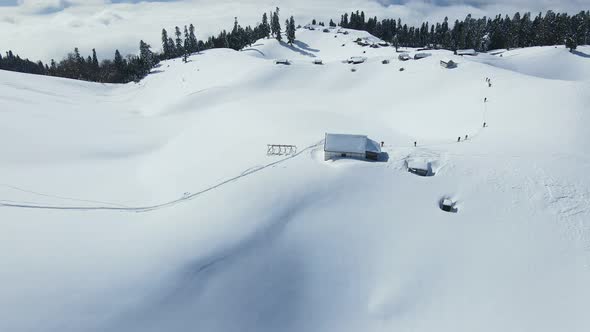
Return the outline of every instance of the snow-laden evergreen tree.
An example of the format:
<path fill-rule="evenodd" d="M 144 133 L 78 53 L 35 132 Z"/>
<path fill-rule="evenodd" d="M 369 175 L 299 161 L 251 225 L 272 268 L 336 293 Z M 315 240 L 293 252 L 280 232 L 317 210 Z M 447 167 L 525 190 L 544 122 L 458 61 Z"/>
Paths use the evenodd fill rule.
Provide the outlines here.
<path fill-rule="evenodd" d="M 255 40 L 255 34 L 253 30 L 250 26 L 247 26 L 244 30 L 245 46 L 251 46 L 252 44 Z"/>
<path fill-rule="evenodd" d="M 348 13 L 345 13 L 345 14 L 341 16 L 341 21 L 340 26 L 344 27 L 348 27 L 349 22 L 348 19 Z"/>
<path fill-rule="evenodd" d="M 289 44 L 293 44 L 296 38 L 296 28 L 294 18 L 292 15 L 289 20 L 286 21 L 286 25 L 287 39 Z"/>
<path fill-rule="evenodd" d="M 190 24 L 189 29 L 189 46 L 191 53 L 194 52 L 199 52 L 198 41 L 195 34 L 195 28 L 193 24 Z"/>
<path fill-rule="evenodd" d="M 279 41 L 283 40 L 282 39 L 281 33 L 281 29 L 279 13 L 280 10 L 277 6 L 276 9 L 274 13 L 272 13 L 271 24 L 271 32 L 274 37 Z"/>
<path fill-rule="evenodd" d="M 271 27 L 269 23 L 268 17 L 266 13 L 264 13 L 262 17 L 261 29 L 261 33 L 264 38 L 269 38 L 271 33 Z"/>
<path fill-rule="evenodd" d="M 569 34 L 565 39 L 565 45 L 572 53 L 577 47 L 577 37 L 573 34 Z"/>
<path fill-rule="evenodd" d="M 168 35 L 166 29 L 162 29 L 161 37 L 163 50 L 163 55 L 165 59 L 167 59 L 171 58 L 170 46 L 168 42 Z"/>
<path fill-rule="evenodd" d="M 192 53 L 191 49 L 191 45 L 190 36 L 188 30 L 188 28 L 185 24 L 184 28 L 184 32 L 183 51 L 183 55 L 186 59 Z"/>
<path fill-rule="evenodd" d="M 142 40 L 140 42 L 140 52 L 139 61 L 140 59 L 139 68 L 140 74 L 145 75 L 152 69 L 155 64 L 153 52 L 151 50 L 151 46 Z"/>
<path fill-rule="evenodd" d="M 182 35 L 180 28 L 177 25 L 175 28 L 175 34 L 176 38 L 175 42 L 176 56 L 179 56 L 183 54 L 183 42 L 181 37 Z"/>
<path fill-rule="evenodd" d="M 236 16 L 234 19 L 234 25 L 229 38 L 229 47 L 235 50 L 238 50 L 242 48 L 242 42 L 241 29 L 238 23 L 238 20 Z"/>
<path fill-rule="evenodd" d="M 96 50 L 94 49 L 92 49 L 92 63 L 93 69 L 97 70 L 99 66 L 99 62 L 97 57 Z"/>
<path fill-rule="evenodd" d="M 169 55 L 166 57 L 169 59 L 175 57 L 178 52 L 177 53 L 176 46 L 174 41 L 170 36 L 168 39 L 167 46 L 168 44 Z"/>
<path fill-rule="evenodd" d="M 90 80 L 94 81 L 98 81 L 99 75 L 100 67 L 97 55 L 95 49 L 92 49 L 92 57 L 90 61 L 89 60 L 90 68 L 90 72 L 88 78 Z"/>

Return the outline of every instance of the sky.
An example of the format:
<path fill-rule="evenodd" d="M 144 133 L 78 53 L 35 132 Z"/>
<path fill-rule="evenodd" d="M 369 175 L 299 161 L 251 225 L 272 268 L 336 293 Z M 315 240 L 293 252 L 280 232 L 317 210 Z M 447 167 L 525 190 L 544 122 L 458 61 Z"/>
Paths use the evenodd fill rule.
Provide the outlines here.
<path fill-rule="evenodd" d="M 263 12 L 269 12 L 279 5 L 283 18 L 293 15 L 298 24 L 308 23 L 313 18 L 327 21 L 331 19 L 338 20 L 342 13 L 363 9 L 367 15 L 382 18 L 401 18 L 404 23 L 418 24 L 424 21 L 434 22 L 441 21 L 446 15 L 451 20 L 464 18 L 468 13 L 475 17 L 496 15 L 500 13 L 512 15 L 517 11 L 544 12 L 549 9 L 573 13 L 590 9 L 590 0 L 387 0 L 249 0 L 233 1 L 211 0 L 165 0 L 161 1 L 117 0 L 0 0 L 0 52 L 12 51 L 32 60 L 59 60 L 76 47 L 86 56 L 95 47 L 99 58 L 112 58 L 116 48 L 124 54 L 133 54 L 137 52 L 139 41 L 143 40 L 151 44 L 155 50 L 160 49 L 161 29 L 173 30 L 174 26 L 195 25 L 198 38 L 204 38 L 223 29 L 230 29 L 236 16 L 241 25 L 253 25 L 259 22 Z"/>

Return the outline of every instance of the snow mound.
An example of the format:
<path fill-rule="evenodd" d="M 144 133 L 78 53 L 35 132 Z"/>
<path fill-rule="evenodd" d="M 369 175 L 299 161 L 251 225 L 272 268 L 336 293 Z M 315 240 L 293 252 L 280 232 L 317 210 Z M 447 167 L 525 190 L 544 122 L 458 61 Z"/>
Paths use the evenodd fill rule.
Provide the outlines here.
<path fill-rule="evenodd" d="M 547 46 L 543 47 L 535 47 L 505 51 L 500 50 L 492 52 L 489 55 L 481 54 L 473 60 L 478 61 L 496 67 L 506 69 L 524 74 L 547 79 L 574 81 L 590 80 L 590 46 L 580 46 L 574 52 L 570 52 L 562 46 Z"/>

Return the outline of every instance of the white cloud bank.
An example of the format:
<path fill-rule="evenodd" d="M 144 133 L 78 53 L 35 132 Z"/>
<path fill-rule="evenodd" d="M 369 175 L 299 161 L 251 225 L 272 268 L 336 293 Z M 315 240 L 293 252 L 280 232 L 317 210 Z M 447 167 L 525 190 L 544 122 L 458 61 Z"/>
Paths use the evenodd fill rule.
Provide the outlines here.
<path fill-rule="evenodd" d="M 19 5 L 14 7 L 0 7 L 0 51 L 12 50 L 26 57 L 47 61 L 52 58 L 60 59 L 75 47 L 79 47 L 83 54 L 87 54 L 96 47 L 99 57 L 111 57 L 115 49 L 119 49 L 123 54 L 136 52 L 140 38 L 147 41 L 157 50 L 160 46 L 160 34 L 163 27 L 169 30 L 176 25 L 195 24 L 199 39 L 231 27 L 234 16 L 238 17 L 241 25 L 256 24 L 260 19 L 261 13 L 279 6 L 283 16 L 294 15 L 298 23 L 306 23 L 314 17 L 322 20 L 337 19 L 343 13 L 359 9 L 371 16 L 400 18 L 407 23 L 418 23 L 424 20 L 440 22 L 446 15 L 452 20 L 465 17 L 469 12 L 476 17 L 501 13 L 512 14 L 517 11 L 545 11 L 549 9 L 573 13 L 590 7 L 590 0 L 498 0 L 492 3 L 482 0 L 378 0 L 244 0 L 237 2 L 210 0 L 191 0 L 167 2 L 113 3 L 108 0 L 19 0 Z"/>

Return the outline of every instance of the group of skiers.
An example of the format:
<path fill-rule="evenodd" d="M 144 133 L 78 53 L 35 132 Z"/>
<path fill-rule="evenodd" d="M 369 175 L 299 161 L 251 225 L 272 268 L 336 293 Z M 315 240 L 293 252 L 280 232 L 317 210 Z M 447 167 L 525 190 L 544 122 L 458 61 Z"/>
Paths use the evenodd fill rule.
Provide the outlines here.
<path fill-rule="evenodd" d="M 461 136 L 459 136 L 457 140 L 457 142 L 461 142 Z M 465 135 L 464 141 L 468 140 L 468 135 Z"/>
<path fill-rule="evenodd" d="M 488 85 L 488 87 L 490 87 L 492 86 L 491 79 L 488 77 L 487 76 L 485 80 Z M 461 142 L 462 137 L 458 135 L 457 142 Z M 481 127 L 485 128 L 487 127 L 487 123 L 485 122 L 483 122 L 483 126 Z M 468 140 L 469 136 L 465 134 L 464 141 Z M 484 103 L 487 103 L 487 97 L 484 97 Z M 417 141 L 414 141 L 414 147 L 417 147 Z"/>

